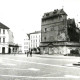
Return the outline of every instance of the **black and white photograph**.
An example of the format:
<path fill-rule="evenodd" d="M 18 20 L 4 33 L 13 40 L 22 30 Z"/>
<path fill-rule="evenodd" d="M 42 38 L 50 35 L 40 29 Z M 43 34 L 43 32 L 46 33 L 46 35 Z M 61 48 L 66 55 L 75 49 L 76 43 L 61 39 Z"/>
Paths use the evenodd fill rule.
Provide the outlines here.
<path fill-rule="evenodd" d="M 0 80 L 80 80 L 80 8 L 80 0 L 0 0 Z"/>

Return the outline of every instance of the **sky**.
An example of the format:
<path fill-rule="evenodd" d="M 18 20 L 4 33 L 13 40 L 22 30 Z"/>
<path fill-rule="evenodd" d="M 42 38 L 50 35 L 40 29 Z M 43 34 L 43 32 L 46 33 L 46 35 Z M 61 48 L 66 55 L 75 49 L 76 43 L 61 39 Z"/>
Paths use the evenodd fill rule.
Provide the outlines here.
<path fill-rule="evenodd" d="M 80 22 L 80 0 L 0 0 L 0 22 L 1 22 L 10 28 L 10 29 L 13 33 L 14 37 L 14 42 L 20 44 L 23 42 L 23 37 L 26 33 L 30 33 L 36 31 L 41 30 L 41 19 L 44 14 L 44 13 L 52 11 L 54 11 L 54 9 L 62 9 L 62 7 L 67 14 L 69 19 L 70 18 L 74 18 L 77 22 Z"/>

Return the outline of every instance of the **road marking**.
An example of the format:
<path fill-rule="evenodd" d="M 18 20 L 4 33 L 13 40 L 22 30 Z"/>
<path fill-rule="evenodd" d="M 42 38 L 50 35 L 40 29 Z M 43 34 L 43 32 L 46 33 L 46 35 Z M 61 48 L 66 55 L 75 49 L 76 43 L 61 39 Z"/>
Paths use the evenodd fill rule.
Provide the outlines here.
<path fill-rule="evenodd" d="M 74 77 L 71 75 L 66 75 L 62 77 L 46 77 L 42 76 L 44 77 L 39 77 L 27 76 L 22 76 L 10 75 L 0 75 L 0 76 L 7 77 L 19 77 L 32 78 L 36 78 L 34 79 L 41 78 L 54 78 L 52 79 L 57 78 L 80 78 L 79 76 L 74 76 Z M 33 64 L 31 63 L 36 64 L 44 65 L 47 66 L 45 65 L 50 66 L 63 67 L 67 67 L 68 66 L 56 65 L 43 63 L 34 62 L 26 61 L 17 60 L 11 59 L 7 59 L 9 60 L 21 62 L 25 62 L 29 63 Z M 22 70 L 31 70 L 29 69 L 31 68 L 25 69 L 13 68 L 2 68 L 3 69 L 9 69 Z M 35 68 L 30 69 L 32 70 L 37 70 Z M 71 68 L 73 67 L 69 67 L 67 68 Z M 0 68 L 0 69 L 1 69 L 1 68 Z"/>
<path fill-rule="evenodd" d="M 1 66 L 2 65 L 7 65 L 12 66 L 16 66 L 16 64 L 8 63 L 2 61 L 4 60 L 0 59 Z"/>
<path fill-rule="evenodd" d="M 80 68 L 78 67 L 73 66 L 61 65 L 56 65 L 43 63 L 36 62 L 28 61 L 16 60 L 13 59 L 3 58 L 4 59 L 15 61 L 20 62 L 30 63 L 33 64 L 31 63 L 36 64 L 47 66 L 50 66 L 55 67 L 53 66 L 57 67 L 61 67 L 72 68 Z"/>
<path fill-rule="evenodd" d="M 67 66 L 57 65 L 50 64 L 42 63 L 34 62 L 30 61 L 32 62 L 28 61 L 17 60 L 5 58 L 4 59 L 12 60 L 13 61 L 24 62 L 30 63 L 33 64 L 31 63 L 36 64 L 44 65 L 51 66 L 61 67 L 65 67 Z"/>
<path fill-rule="evenodd" d="M 62 66 L 73 67 L 75 66 L 72 64 L 65 64 Z"/>
<path fill-rule="evenodd" d="M 4 62 L 2 61 L 4 60 L 0 59 L 0 63 Z"/>
<path fill-rule="evenodd" d="M 80 76 L 70 75 L 64 75 L 64 77 L 71 78 L 80 78 Z"/>
<path fill-rule="evenodd" d="M 40 69 L 34 68 L 28 68 L 28 70 L 35 71 L 40 71 Z"/>
<path fill-rule="evenodd" d="M 79 78 L 78 79 L 80 78 L 79 75 L 77 78 L 76 76 L 72 77 L 65 77 L 67 76 L 59 77 L 43 77 L 39 76 L 39 77 L 27 76 L 22 76 L 10 75 L 0 75 L 0 76 L 5 77 L 9 77 L 22 78 L 29 78 L 42 79 L 49 79 L 60 78 L 58 79 L 63 78 L 67 78 L 71 79 L 69 78 L 74 79 L 75 77 L 75 79 Z"/>
<path fill-rule="evenodd" d="M 17 80 L 21 80 L 19 79 L 14 79 Z"/>
<path fill-rule="evenodd" d="M 71 66 L 63 65 L 56 65 L 43 63 L 36 62 L 28 61 L 17 60 L 5 58 L 2 59 L 5 59 L 15 61 L 19 62 L 28 63 L 33 64 L 31 63 L 36 64 L 47 66 L 50 66 L 55 67 L 53 66 L 58 67 L 71 68 L 80 68 L 80 67 Z"/>
<path fill-rule="evenodd" d="M 25 70 L 23 71 L 27 70 L 34 71 L 39 71 L 41 69 L 33 68 L 24 69 L 18 68 L 1 68 L 0 66 L 0 71 L 1 69 L 4 70 Z"/>
<path fill-rule="evenodd" d="M 7 65 L 12 66 L 16 66 L 16 64 L 7 63 L 3 63 L 0 65 Z"/>

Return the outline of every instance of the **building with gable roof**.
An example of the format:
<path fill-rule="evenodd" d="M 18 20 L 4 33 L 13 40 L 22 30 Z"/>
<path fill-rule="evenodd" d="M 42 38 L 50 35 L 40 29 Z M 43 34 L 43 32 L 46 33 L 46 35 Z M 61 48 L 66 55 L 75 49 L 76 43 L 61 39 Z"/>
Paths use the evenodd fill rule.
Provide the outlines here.
<path fill-rule="evenodd" d="M 58 9 L 55 10 L 51 12 L 45 13 L 44 14 L 42 18 L 41 29 L 41 43 L 40 45 L 41 53 L 46 54 L 44 53 L 53 54 L 57 53 L 62 54 L 69 54 L 70 52 L 70 50 L 74 49 L 78 49 L 80 52 L 80 45 L 79 41 L 80 43 L 80 39 L 79 35 L 80 37 L 80 32 L 79 28 L 77 28 L 75 24 L 75 20 L 73 19 L 67 19 L 67 15 L 65 11 L 62 9 L 58 10 Z"/>
<path fill-rule="evenodd" d="M 14 38 L 13 33 L 10 29 L 10 28 L 5 25 L 4 24 L 0 22 L 0 53 L 4 54 L 7 53 L 14 53 L 18 52 L 18 50 L 19 46 L 14 43 Z"/>

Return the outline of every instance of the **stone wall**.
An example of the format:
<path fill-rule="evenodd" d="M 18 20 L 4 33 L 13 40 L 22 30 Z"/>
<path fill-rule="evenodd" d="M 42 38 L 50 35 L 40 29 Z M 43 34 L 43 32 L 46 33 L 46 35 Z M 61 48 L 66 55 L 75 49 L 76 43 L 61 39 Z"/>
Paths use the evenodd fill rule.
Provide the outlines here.
<path fill-rule="evenodd" d="M 78 50 L 80 54 L 80 47 L 72 47 L 62 46 L 58 46 L 56 47 L 43 47 L 45 48 L 41 47 L 40 50 L 41 48 L 41 53 L 44 54 L 53 54 L 51 55 L 58 54 L 62 54 L 62 55 L 66 54 L 70 54 L 70 51 L 73 50 Z"/>

